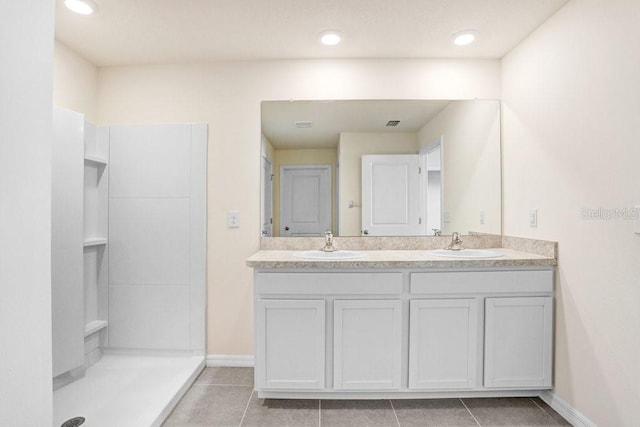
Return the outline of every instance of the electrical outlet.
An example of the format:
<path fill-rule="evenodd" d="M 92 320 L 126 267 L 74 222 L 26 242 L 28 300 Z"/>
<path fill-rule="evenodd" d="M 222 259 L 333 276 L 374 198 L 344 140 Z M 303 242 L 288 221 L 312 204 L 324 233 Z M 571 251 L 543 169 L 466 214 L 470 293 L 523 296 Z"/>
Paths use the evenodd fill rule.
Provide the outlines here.
<path fill-rule="evenodd" d="M 638 205 L 634 207 L 635 215 L 635 232 L 636 234 L 640 234 L 640 205 Z"/>
<path fill-rule="evenodd" d="M 537 227 L 537 209 L 531 209 L 530 208 L 528 217 L 529 221 L 529 226 L 532 227 Z"/>
<path fill-rule="evenodd" d="M 227 219 L 227 223 L 228 227 L 232 228 L 236 228 L 240 227 L 239 211 L 235 210 L 232 210 L 228 212 Z"/>
<path fill-rule="evenodd" d="M 448 211 L 444 211 L 443 214 L 443 222 L 445 223 L 449 223 L 450 221 L 450 212 Z"/>
<path fill-rule="evenodd" d="M 485 211 L 481 210 L 480 213 L 479 220 L 480 224 L 485 224 Z"/>

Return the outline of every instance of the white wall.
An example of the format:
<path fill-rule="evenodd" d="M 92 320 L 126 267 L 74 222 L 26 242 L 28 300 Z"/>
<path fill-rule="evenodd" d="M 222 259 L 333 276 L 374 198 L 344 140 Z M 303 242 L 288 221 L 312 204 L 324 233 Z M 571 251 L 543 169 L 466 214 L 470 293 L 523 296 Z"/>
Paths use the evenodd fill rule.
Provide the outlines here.
<path fill-rule="evenodd" d="M 0 175 L 0 425 L 50 426 L 52 421 L 51 299 L 51 166 L 53 41 L 54 2 L 2 2 L 0 20 Z"/>
<path fill-rule="evenodd" d="M 572 0 L 502 60 L 505 233 L 511 235 L 558 240 L 560 255 L 557 281 L 555 355 L 555 393 L 599 426 L 637 426 L 640 395 L 640 235 L 634 233 L 634 221 L 622 219 L 583 219 L 583 208 L 598 209 L 630 208 L 640 204 L 640 53 L 636 42 L 640 37 L 640 3 L 636 0 Z M 530 228 L 527 223 L 527 210 L 538 208 L 538 228 Z"/>
<path fill-rule="evenodd" d="M 418 133 L 418 142 L 420 147 L 427 147 L 443 135 L 443 158 L 444 212 L 449 212 L 450 223 L 441 223 L 443 234 L 450 234 L 455 231 L 467 234 L 469 231 L 501 234 L 501 208 L 500 139 L 500 107 L 498 101 L 451 102 L 440 113 L 426 124 Z M 480 211 L 484 211 L 485 217 L 484 224 L 480 224 Z"/>
<path fill-rule="evenodd" d="M 260 233 L 260 102 L 264 100 L 317 99 L 464 99 L 480 98 L 493 99 L 500 97 L 499 61 L 490 60 L 291 60 L 287 61 L 241 62 L 226 62 L 207 64 L 99 68 L 98 89 L 98 119 L 100 123 L 120 124 L 178 122 L 200 122 L 209 124 L 208 182 L 208 354 L 253 354 L 252 271 L 245 266 L 245 259 L 258 249 Z M 227 210 L 240 210 L 240 228 L 227 228 L 226 221 Z"/>
<path fill-rule="evenodd" d="M 362 156 L 368 154 L 418 154 L 417 135 L 414 133 L 378 133 L 344 132 L 340 134 L 339 147 L 339 178 L 340 182 L 339 207 L 339 236 L 361 236 L 362 211 L 361 207 L 362 189 Z M 349 208 L 349 200 L 352 200 L 356 206 Z"/>

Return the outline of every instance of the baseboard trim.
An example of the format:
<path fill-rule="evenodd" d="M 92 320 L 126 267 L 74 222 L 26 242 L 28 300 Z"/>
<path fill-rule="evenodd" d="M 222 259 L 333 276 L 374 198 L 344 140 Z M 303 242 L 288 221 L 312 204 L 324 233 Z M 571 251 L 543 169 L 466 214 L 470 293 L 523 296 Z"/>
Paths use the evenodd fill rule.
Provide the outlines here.
<path fill-rule="evenodd" d="M 206 359 L 206 363 L 207 367 L 254 367 L 254 355 L 207 355 Z"/>
<path fill-rule="evenodd" d="M 567 402 L 551 391 L 543 391 L 539 397 L 553 409 L 557 412 L 575 427 L 597 427 L 596 424 L 591 421 L 585 416 L 574 408 Z"/>

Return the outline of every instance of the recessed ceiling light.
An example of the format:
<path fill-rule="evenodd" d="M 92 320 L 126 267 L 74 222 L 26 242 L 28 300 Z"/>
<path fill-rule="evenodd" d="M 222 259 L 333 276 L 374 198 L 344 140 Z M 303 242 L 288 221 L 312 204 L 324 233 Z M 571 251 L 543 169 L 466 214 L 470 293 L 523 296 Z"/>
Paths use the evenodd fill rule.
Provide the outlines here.
<path fill-rule="evenodd" d="M 64 3 L 67 8 L 76 13 L 83 15 L 90 15 L 96 12 L 98 8 L 96 3 L 92 0 L 65 0 Z"/>
<path fill-rule="evenodd" d="M 320 35 L 320 40 L 322 44 L 329 46 L 333 46 L 339 44 L 341 40 L 341 36 L 339 31 L 333 30 L 325 30 L 327 31 L 323 31 Z"/>
<path fill-rule="evenodd" d="M 466 30 L 454 34 L 452 37 L 452 42 L 457 46 L 465 46 L 470 44 L 474 42 L 477 36 L 477 31 L 473 30 Z"/>

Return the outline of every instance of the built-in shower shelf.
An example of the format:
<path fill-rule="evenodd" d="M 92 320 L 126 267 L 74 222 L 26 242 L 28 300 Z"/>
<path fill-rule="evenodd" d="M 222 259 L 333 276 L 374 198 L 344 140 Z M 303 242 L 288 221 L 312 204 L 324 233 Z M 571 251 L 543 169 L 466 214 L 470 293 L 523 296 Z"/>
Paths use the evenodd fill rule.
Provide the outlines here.
<path fill-rule="evenodd" d="M 93 239 L 88 239 L 83 242 L 83 246 L 86 247 L 105 245 L 109 242 L 107 238 L 91 238 Z"/>
<path fill-rule="evenodd" d="M 108 323 L 107 321 L 103 320 L 96 320 L 89 323 L 85 326 L 85 335 L 84 333 L 85 338 L 107 327 Z"/>
<path fill-rule="evenodd" d="M 90 162 L 99 165 L 105 165 L 107 164 L 107 160 L 96 156 L 90 155 L 85 155 L 84 158 L 85 162 Z"/>

